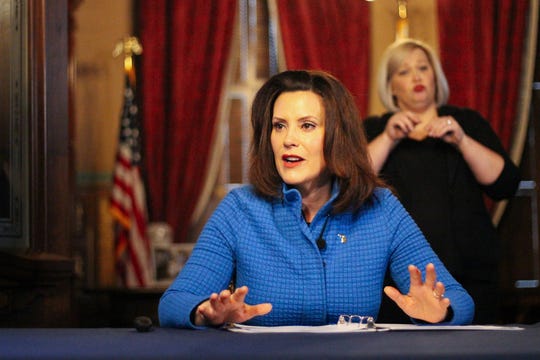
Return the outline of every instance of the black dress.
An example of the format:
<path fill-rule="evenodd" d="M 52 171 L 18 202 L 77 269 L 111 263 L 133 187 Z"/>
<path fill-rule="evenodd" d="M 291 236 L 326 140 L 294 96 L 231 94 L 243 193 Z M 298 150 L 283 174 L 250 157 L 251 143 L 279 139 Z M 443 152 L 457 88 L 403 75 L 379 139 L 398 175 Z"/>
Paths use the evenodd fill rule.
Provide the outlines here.
<path fill-rule="evenodd" d="M 510 159 L 487 121 L 473 110 L 448 106 L 444 106 L 438 109 L 439 116 L 452 115 L 467 135 L 503 156 L 505 163 L 502 173 L 492 185 L 483 186 L 477 182 L 467 164 L 455 147 L 439 139 L 427 138 L 421 142 L 405 138 L 393 149 L 380 172 L 380 176 L 395 189 L 399 198 L 415 220 L 434 249 L 451 273 L 468 291 L 475 301 L 476 308 L 475 323 L 483 324 L 496 323 L 498 318 L 498 269 L 500 245 L 497 233 L 486 206 L 484 194 L 495 200 L 512 197 L 516 192 L 520 179 L 519 170 Z M 382 132 L 392 114 L 388 113 L 380 117 L 370 117 L 363 122 L 369 142 Z M 405 319 L 389 318 L 384 322 L 393 322 Z M 385 309 L 381 309 L 381 314 L 386 313 Z"/>

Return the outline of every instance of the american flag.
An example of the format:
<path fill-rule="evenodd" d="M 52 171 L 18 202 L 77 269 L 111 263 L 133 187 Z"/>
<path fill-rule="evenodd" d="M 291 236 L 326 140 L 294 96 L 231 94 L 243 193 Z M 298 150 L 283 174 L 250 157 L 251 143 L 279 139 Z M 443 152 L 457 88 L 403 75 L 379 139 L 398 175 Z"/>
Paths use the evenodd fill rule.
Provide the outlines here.
<path fill-rule="evenodd" d="M 116 245 L 115 254 L 118 278 L 124 287 L 147 287 L 153 283 L 154 275 L 154 269 L 151 245 L 146 232 L 147 224 L 147 212 L 145 191 L 140 169 L 141 157 L 141 147 L 137 105 L 134 92 L 127 80 L 124 95 L 124 100 L 119 135 L 119 141 L 113 177 L 113 182 L 111 198 L 111 211 L 116 223 Z"/>

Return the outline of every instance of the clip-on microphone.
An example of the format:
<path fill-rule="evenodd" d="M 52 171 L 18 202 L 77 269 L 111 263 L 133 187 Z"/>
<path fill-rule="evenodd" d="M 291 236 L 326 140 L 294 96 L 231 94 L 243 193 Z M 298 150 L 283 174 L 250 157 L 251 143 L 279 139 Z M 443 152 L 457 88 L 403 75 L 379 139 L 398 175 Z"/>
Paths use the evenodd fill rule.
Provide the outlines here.
<path fill-rule="evenodd" d="M 320 251 L 322 251 L 326 249 L 326 242 L 324 238 L 323 237 L 326 226 L 328 222 L 329 217 L 327 214 L 327 216 L 320 234 L 316 241 L 317 246 Z"/>

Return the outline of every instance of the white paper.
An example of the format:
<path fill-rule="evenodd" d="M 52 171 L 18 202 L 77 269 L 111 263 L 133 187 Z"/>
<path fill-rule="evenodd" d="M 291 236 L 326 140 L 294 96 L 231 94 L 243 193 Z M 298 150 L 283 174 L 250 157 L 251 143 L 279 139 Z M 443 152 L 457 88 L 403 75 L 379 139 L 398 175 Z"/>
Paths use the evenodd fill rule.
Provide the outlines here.
<path fill-rule="evenodd" d="M 483 325 L 425 325 L 403 324 L 377 324 L 375 325 L 394 330 L 407 330 L 405 331 L 414 330 L 426 331 L 433 330 L 507 330 L 524 330 L 520 327 L 510 326 Z"/>
<path fill-rule="evenodd" d="M 311 326 L 277 326 L 273 327 L 255 326 L 236 324 L 229 325 L 226 329 L 233 332 L 246 333 L 336 333 L 347 333 L 351 332 L 360 333 L 367 333 L 383 331 L 428 331 L 437 330 L 441 331 L 456 330 L 493 330 L 506 331 L 523 330 L 523 328 L 511 326 L 479 325 L 426 325 L 377 323 L 375 329 L 371 328 L 367 328 L 364 326 L 360 327 L 354 324 L 350 325 L 333 325 Z"/>
<path fill-rule="evenodd" d="M 390 329 L 369 329 L 364 326 L 361 327 L 357 325 L 340 325 L 304 326 L 275 326 L 271 327 L 257 326 L 253 326 L 238 324 L 231 324 L 226 329 L 233 332 L 250 333 L 334 333 L 357 332 L 366 332 L 387 331 Z"/>

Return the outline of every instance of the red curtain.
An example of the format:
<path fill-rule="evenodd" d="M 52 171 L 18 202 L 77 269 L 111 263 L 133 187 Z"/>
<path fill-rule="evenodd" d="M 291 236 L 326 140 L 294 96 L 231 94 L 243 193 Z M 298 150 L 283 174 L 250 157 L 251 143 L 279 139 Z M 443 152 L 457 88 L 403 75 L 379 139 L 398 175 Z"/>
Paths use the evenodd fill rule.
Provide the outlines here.
<path fill-rule="evenodd" d="M 307 0 L 277 0 L 280 28 L 282 35 L 285 56 L 288 69 L 318 69 L 330 72 L 343 82 L 346 87 L 351 91 L 363 116 L 367 114 L 369 86 L 370 22 L 369 3 L 365 1 L 350 0 L 315 1 Z"/>
<path fill-rule="evenodd" d="M 438 14 L 441 60 L 450 85 L 450 103 L 475 109 L 485 116 L 499 136 L 504 146 L 509 149 L 513 126 L 517 115 L 522 59 L 525 38 L 527 17 L 529 2 L 525 0 L 474 0 L 438 0 Z"/>
<path fill-rule="evenodd" d="M 149 197 L 150 221 L 165 221 L 174 228 L 176 242 L 184 242 L 189 228 L 191 217 L 203 185 L 215 126 L 225 70 L 232 38 L 237 0 L 187 0 L 183 1 L 165 0 L 139 0 L 137 9 L 139 35 L 143 48 L 141 59 L 140 78 L 144 149 L 144 156 Z"/>

